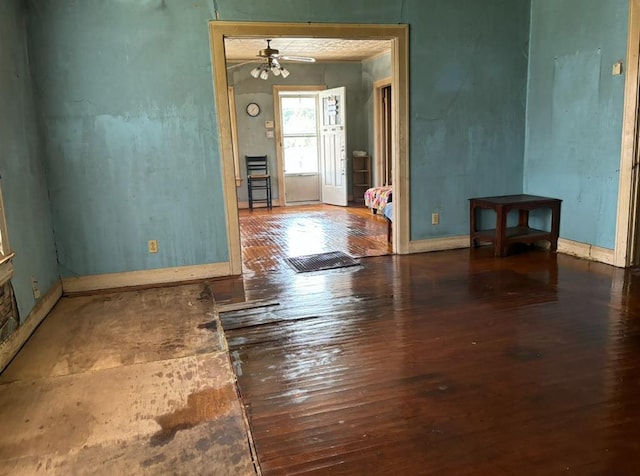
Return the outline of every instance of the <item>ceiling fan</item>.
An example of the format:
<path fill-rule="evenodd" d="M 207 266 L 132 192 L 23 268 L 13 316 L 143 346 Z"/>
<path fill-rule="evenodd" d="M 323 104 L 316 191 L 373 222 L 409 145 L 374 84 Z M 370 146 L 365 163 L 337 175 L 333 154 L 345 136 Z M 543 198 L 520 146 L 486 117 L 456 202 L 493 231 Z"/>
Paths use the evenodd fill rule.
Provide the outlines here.
<path fill-rule="evenodd" d="M 280 60 L 310 63 L 314 63 L 316 61 L 314 57 L 287 55 L 281 55 L 279 50 L 271 47 L 270 43 L 272 40 L 267 40 L 267 48 L 259 50 L 257 57 L 265 60 L 251 70 L 250 74 L 255 78 L 259 78 L 264 80 L 268 79 L 270 71 L 275 76 L 281 76 L 284 78 L 288 77 L 290 73 L 285 67 L 280 64 Z M 253 60 L 228 67 L 229 69 L 253 62 Z"/>
<path fill-rule="evenodd" d="M 265 59 L 265 62 L 254 68 L 250 73 L 254 78 L 259 78 L 264 80 L 268 79 L 268 73 L 270 72 L 275 76 L 282 75 L 283 78 L 287 78 L 290 73 L 287 69 L 280 64 L 279 60 L 305 62 L 315 62 L 315 58 L 310 57 L 298 56 L 280 55 L 279 50 L 270 47 L 271 40 L 267 40 L 267 48 L 260 50 L 257 56 Z"/>
<path fill-rule="evenodd" d="M 316 61 L 315 58 L 303 56 L 285 55 L 281 55 L 278 49 L 271 48 L 270 43 L 272 40 L 267 40 L 267 48 L 260 50 L 257 56 L 265 59 L 270 60 L 269 59 L 278 61 L 279 60 L 291 61 L 304 62 L 312 63 Z"/>

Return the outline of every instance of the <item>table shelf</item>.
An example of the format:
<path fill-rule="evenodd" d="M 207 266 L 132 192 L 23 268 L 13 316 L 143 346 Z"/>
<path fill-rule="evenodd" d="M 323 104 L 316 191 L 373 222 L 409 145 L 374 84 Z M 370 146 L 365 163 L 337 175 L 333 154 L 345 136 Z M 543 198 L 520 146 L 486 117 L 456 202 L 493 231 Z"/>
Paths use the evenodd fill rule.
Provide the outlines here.
<path fill-rule="evenodd" d="M 549 233 L 548 231 L 540 230 L 532 228 L 516 226 L 518 227 L 510 227 L 506 228 L 505 236 L 506 238 L 521 239 L 533 239 L 536 241 L 543 240 Z M 475 234 L 476 238 L 481 241 L 491 241 L 496 238 L 497 229 L 488 229 L 486 230 L 478 230 Z M 486 240 L 482 239 L 486 237 Z"/>
<path fill-rule="evenodd" d="M 506 256 L 509 245 L 516 243 L 524 243 L 529 244 L 541 241 L 549 241 L 551 250 L 557 250 L 557 242 L 559 235 L 560 211 L 561 200 L 552 198 L 528 195 L 513 195 L 509 196 L 487 197 L 470 199 L 470 243 L 473 248 L 483 241 L 495 244 L 495 256 Z M 552 211 L 551 230 L 547 231 L 528 227 L 529 211 L 545 207 Z M 496 211 L 496 228 L 479 230 L 477 226 L 476 209 L 490 209 Z M 519 211 L 519 217 L 518 226 L 512 227 L 506 227 L 507 216 L 510 211 Z"/>

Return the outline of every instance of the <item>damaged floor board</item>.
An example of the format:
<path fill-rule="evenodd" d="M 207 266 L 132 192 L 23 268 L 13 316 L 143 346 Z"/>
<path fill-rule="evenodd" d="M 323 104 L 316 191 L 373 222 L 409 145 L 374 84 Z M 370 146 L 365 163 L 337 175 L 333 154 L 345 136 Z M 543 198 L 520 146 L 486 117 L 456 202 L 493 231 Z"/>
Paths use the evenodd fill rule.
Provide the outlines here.
<path fill-rule="evenodd" d="M 276 306 L 280 305 L 278 301 L 270 300 L 256 300 L 254 301 L 231 303 L 216 306 L 216 310 L 219 314 L 231 312 L 241 311 L 262 308 Z"/>

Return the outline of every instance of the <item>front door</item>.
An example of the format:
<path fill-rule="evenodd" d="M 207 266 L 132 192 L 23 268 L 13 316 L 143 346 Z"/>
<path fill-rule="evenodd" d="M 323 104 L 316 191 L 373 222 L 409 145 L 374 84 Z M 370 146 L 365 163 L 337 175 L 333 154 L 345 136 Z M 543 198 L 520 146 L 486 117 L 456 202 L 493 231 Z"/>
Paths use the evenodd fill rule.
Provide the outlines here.
<path fill-rule="evenodd" d="M 347 206 L 348 200 L 347 180 L 346 141 L 346 91 L 343 87 L 323 91 L 319 93 L 321 114 L 320 121 L 321 163 L 322 171 L 321 175 L 322 185 L 322 199 L 324 203 L 342 206 Z"/>

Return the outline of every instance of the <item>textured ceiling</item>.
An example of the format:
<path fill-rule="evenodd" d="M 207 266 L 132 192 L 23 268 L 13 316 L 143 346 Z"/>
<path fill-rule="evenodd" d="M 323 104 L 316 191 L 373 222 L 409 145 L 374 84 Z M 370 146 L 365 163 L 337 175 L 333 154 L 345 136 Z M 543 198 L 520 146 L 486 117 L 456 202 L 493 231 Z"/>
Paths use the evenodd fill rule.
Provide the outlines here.
<path fill-rule="evenodd" d="M 271 47 L 279 50 L 281 55 L 300 56 L 309 56 L 314 58 L 318 61 L 360 61 L 390 51 L 391 44 L 390 40 L 356 40 L 334 39 L 278 38 L 272 40 Z M 248 61 L 256 59 L 259 50 L 266 48 L 267 44 L 265 39 L 245 38 L 226 38 L 225 43 L 227 61 Z"/>

